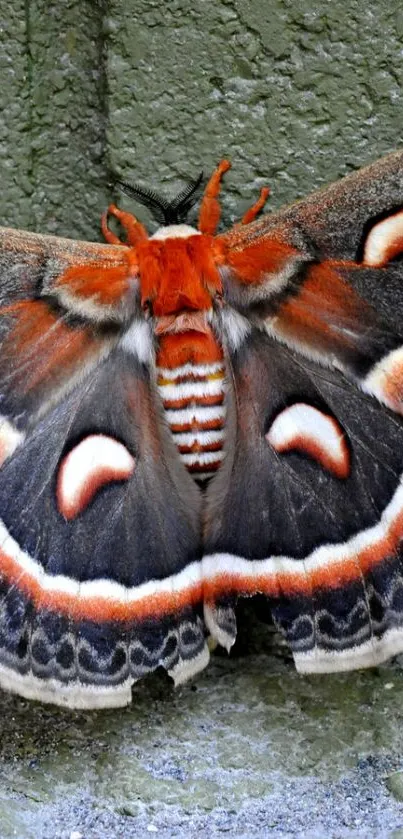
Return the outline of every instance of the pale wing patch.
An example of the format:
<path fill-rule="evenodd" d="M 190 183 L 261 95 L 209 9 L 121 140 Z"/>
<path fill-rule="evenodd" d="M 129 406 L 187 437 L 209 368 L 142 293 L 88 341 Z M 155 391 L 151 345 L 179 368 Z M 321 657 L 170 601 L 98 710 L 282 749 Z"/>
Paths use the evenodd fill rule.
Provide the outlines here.
<path fill-rule="evenodd" d="M 122 313 L 116 305 L 108 304 L 102 304 L 95 295 L 87 298 L 71 291 L 67 286 L 60 285 L 54 287 L 52 291 L 59 304 L 70 312 L 75 314 L 82 318 L 101 323 L 107 321 L 116 322 L 120 323 L 122 319 Z"/>
<path fill-rule="evenodd" d="M 363 259 L 364 264 L 379 267 L 384 265 L 398 254 L 403 251 L 403 211 L 401 211 L 381 221 L 372 228 L 369 234 L 365 244 Z"/>
<path fill-rule="evenodd" d="M 135 460 L 124 445 L 112 438 L 101 434 L 88 436 L 66 455 L 60 466 L 57 483 L 57 502 L 60 513 L 68 520 L 75 518 L 86 508 L 100 488 L 112 481 L 127 480 L 133 473 L 135 466 Z"/>
<path fill-rule="evenodd" d="M 148 322 L 137 319 L 131 325 L 120 340 L 119 345 L 124 351 L 137 357 L 141 363 L 150 363 L 153 351 L 153 340 L 150 326 Z"/>
<path fill-rule="evenodd" d="M 267 441 L 277 452 L 282 453 L 294 450 L 299 451 L 313 458 L 325 469 L 339 478 L 347 478 L 350 470 L 350 458 L 343 431 L 335 419 L 308 404 L 302 403 L 296 403 L 281 412 L 274 421 L 266 436 Z"/>

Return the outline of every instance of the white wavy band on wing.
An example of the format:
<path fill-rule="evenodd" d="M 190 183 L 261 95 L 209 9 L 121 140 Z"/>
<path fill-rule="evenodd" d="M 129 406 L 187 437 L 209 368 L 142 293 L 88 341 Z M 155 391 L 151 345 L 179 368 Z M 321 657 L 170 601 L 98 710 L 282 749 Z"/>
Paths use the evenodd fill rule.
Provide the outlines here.
<path fill-rule="evenodd" d="M 115 581 L 105 578 L 81 582 L 64 574 L 56 575 L 49 574 L 44 567 L 27 553 L 21 549 L 16 541 L 9 533 L 4 523 L 0 519 L 0 574 L 5 571 L 4 565 L 7 558 L 14 561 L 18 569 L 15 581 L 21 588 L 29 579 L 30 584 L 27 588 L 37 585 L 45 597 L 50 594 L 65 596 L 70 600 L 72 608 L 74 603 L 94 600 L 106 606 L 114 602 L 128 608 L 133 604 L 161 595 L 166 595 L 175 599 L 178 593 L 193 587 L 200 586 L 201 580 L 201 567 L 200 562 L 194 561 L 178 573 L 162 580 L 150 580 L 137 586 L 127 587 Z"/>
<path fill-rule="evenodd" d="M 127 587 L 108 579 L 80 582 L 64 575 L 50 575 L 42 565 L 21 549 L 4 524 L 0 522 L 0 572 L 18 587 L 27 590 L 39 588 L 35 595 L 37 601 L 49 594 L 66 597 L 63 607 L 74 611 L 75 604 L 96 601 L 99 619 L 102 620 L 102 609 L 118 604 L 122 605 L 122 619 L 130 617 L 131 606 L 141 603 L 142 609 L 150 602 L 151 607 L 155 598 L 162 596 L 165 600 L 158 608 L 158 614 L 179 607 L 182 594 L 184 603 L 196 602 L 197 598 L 210 600 L 228 592 L 253 594 L 261 592 L 278 596 L 282 590 L 310 593 L 312 589 L 311 575 L 315 575 L 315 584 L 322 584 L 320 574 L 322 570 L 327 587 L 340 585 L 340 569 L 345 571 L 346 581 L 354 573 L 353 580 L 362 578 L 363 568 L 359 560 L 364 557 L 370 567 L 393 553 L 398 545 L 403 531 L 403 486 L 401 480 L 395 494 L 376 525 L 364 530 L 342 543 L 321 545 L 302 560 L 284 556 L 273 556 L 259 560 L 248 560 L 229 553 L 218 553 L 206 556 L 199 562 L 193 561 L 181 571 L 162 580 L 150 580 L 137 586 Z M 332 582 L 332 569 L 336 576 Z"/>
<path fill-rule="evenodd" d="M 317 646 L 307 652 L 297 652 L 293 653 L 296 669 L 300 674 L 315 674 L 348 671 L 375 666 L 398 654 L 403 652 L 403 626 L 390 628 L 379 638 L 375 637 L 346 649 L 340 650 L 328 650 Z"/>
<path fill-rule="evenodd" d="M 131 690 L 134 680 L 131 676 L 120 684 L 109 687 L 84 684 L 77 681 L 66 684 L 54 678 L 48 679 L 42 679 L 31 673 L 21 674 L 0 663 L 0 684 L 3 689 L 17 694 L 27 699 L 50 703 L 63 707 L 78 709 L 91 709 L 124 707 L 130 704 L 132 697 Z"/>

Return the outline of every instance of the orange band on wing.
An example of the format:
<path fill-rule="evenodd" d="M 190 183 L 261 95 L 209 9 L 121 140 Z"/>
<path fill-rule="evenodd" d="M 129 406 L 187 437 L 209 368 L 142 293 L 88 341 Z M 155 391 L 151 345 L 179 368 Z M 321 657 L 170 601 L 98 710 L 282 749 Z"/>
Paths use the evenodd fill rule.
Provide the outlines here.
<path fill-rule="evenodd" d="M 273 239 L 267 238 L 245 246 L 239 250 L 233 249 L 228 250 L 225 260 L 226 264 L 235 272 L 238 281 L 244 283 L 262 283 L 267 281 L 269 275 L 281 272 L 289 263 L 292 258 L 298 255 L 298 251 L 289 245 Z"/>
<path fill-rule="evenodd" d="M 68 326 L 41 301 L 22 301 L 1 310 L 2 314 L 11 315 L 13 323 L 1 349 L 5 357 L 12 359 L 14 364 L 13 383 L 27 392 L 42 382 L 48 382 L 55 377 L 65 378 L 74 366 L 82 366 L 89 354 L 98 350 L 100 343 L 88 330 Z"/>
<path fill-rule="evenodd" d="M 129 289 L 129 280 L 136 275 L 138 268 L 137 261 L 133 250 L 128 247 L 124 264 L 112 266 L 108 265 L 76 265 L 69 268 L 59 276 L 55 284 L 55 288 L 65 286 L 72 295 L 84 298 L 95 298 L 98 303 L 105 305 L 109 305 L 119 302 Z"/>
<path fill-rule="evenodd" d="M 167 614 L 177 613 L 191 605 L 202 601 L 203 588 L 201 582 L 184 588 L 177 592 L 159 592 L 131 602 L 119 600 L 106 596 L 80 598 L 62 590 L 47 590 L 41 587 L 40 582 L 32 575 L 26 572 L 22 572 L 18 562 L 1 549 L 0 554 L 0 565 L 1 575 L 25 594 L 34 604 L 37 609 L 46 609 L 69 617 L 74 620 L 92 620 L 98 622 L 118 621 L 122 622 L 133 621 L 141 621 Z"/>
<path fill-rule="evenodd" d="M 338 347 L 343 348 L 355 348 L 358 335 L 373 322 L 374 314 L 371 309 L 342 278 L 336 269 L 344 266 L 324 263 L 310 268 L 306 279 L 296 296 L 286 300 L 280 307 L 276 315 L 275 330 L 286 339 L 315 348 Z"/>

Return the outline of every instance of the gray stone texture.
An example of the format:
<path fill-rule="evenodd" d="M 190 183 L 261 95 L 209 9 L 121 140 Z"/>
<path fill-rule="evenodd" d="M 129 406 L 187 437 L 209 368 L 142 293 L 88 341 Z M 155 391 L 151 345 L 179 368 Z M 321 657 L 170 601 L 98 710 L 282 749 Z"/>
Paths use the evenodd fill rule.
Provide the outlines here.
<path fill-rule="evenodd" d="M 271 207 L 276 208 L 400 146 L 402 125 L 403 15 L 400 0 L 297 0 L 170 0 L 104 0 L 0 0 L 0 86 L 1 224 L 90 239 L 99 239 L 99 215 L 114 194 L 109 184 L 115 175 L 175 192 L 183 176 L 209 170 L 224 155 L 235 165 L 225 182 L 223 225 L 239 218 L 263 183 L 272 186 Z M 132 709 L 94 714 L 71 714 L 4 695 L 0 696 L 0 836 L 87 839 L 144 836 L 316 837 L 403 837 L 403 677 L 399 661 L 370 672 L 335 677 L 305 678 L 297 676 L 282 646 L 272 646 L 270 633 L 260 629 L 246 652 L 238 658 L 219 657 L 194 684 L 175 691 L 158 675 L 135 689 Z M 133 207 L 128 198 L 120 198 L 121 206 Z"/>
<path fill-rule="evenodd" d="M 114 173 L 174 192 L 184 176 L 211 169 L 220 157 L 229 156 L 235 168 L 227 177 L 223 221 L 228 224 L 239 217 L 260 185 L 271 184 L 273 208 L 286 203 L 399 146 L 401 138 L 401 102 L 403 15 L 398 0 L 383 2 L 308 0 L 213 0 L 173 0 L 164 4 L 156 0 L 62 0 L 56 3 L 43 0 L 0 0 L 2 83 L 0 87 L 2 185 L 0 215 L 3 223 L 74 236 L 99 237 L 99 214 L 112 194 L 108 184 Z"/>

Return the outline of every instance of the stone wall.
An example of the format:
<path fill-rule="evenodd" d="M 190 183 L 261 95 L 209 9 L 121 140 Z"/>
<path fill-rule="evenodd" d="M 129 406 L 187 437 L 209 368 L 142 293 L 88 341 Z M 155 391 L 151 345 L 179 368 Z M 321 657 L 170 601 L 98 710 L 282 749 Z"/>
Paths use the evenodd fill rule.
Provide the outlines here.
<path fill-rule="evenodd" d="M 165 3 L 155 0 L 0 0 L 0 107 L 3 116 L 0 128 L 1 174 L 0 221 L 4 224 L 78 237 L 99 238 L 99 214 L 113 195 L 109 183 L 114 174 L 175 192 L 184 176 L 210 170 L 221 156 L 230 157 L 235 167 L 226 180 L 224 223 L 231 223 L 246 207 L 259 186 L 268 182 L 272 188 L 271 207 L 279 206 L 397 147 L 401 141 L 401 101 L 403 17 L 400 0 L 349 0 L 247 0 L 171 0 Z"/>

